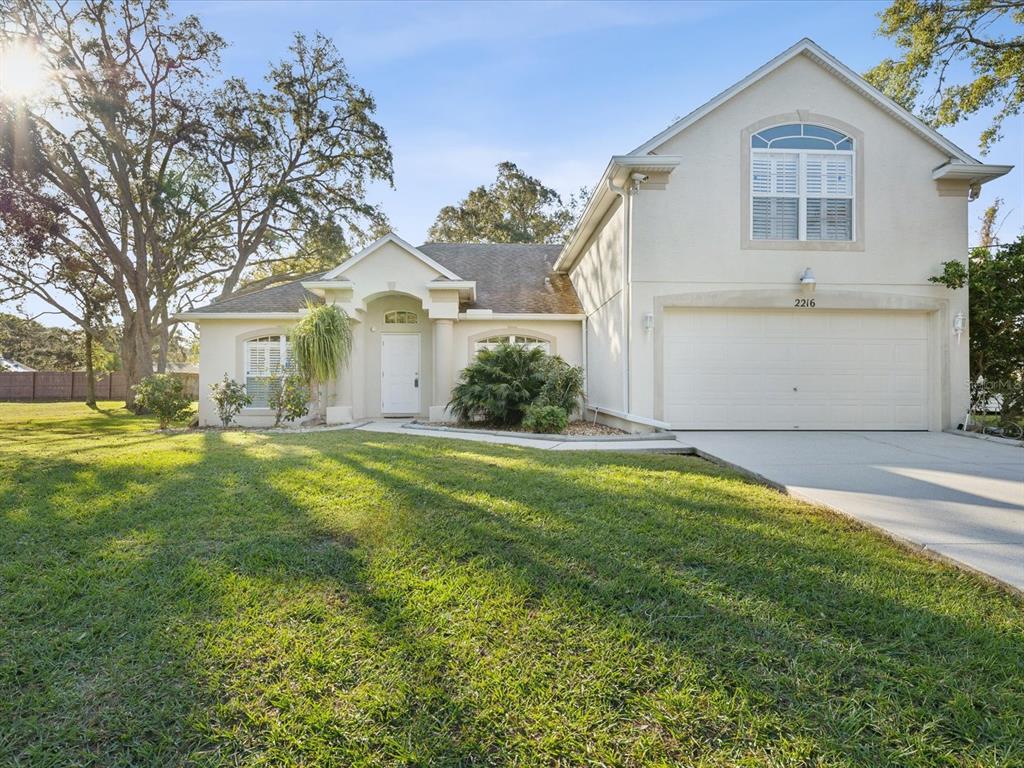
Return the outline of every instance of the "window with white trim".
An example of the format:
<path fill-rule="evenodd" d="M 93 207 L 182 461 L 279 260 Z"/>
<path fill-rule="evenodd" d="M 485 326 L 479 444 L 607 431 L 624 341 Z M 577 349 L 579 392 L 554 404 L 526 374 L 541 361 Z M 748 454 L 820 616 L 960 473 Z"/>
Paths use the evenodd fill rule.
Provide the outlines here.
<path fill-rule="evenodd" d="M 388 311 L 384 315 L 384 324 L 414 324 L 418 323 L 418 316 L 416 312 L 401 310 Z"/>
<path fill-rule="evenodd" d="M 750 168 L 751 220 L 751 240 L 852 241 L 854 231 L 854 140 L 848 135 L 827 127 L 809 124 L 787 124 L 764 129 L 752 135 Z"/>
<path fill-rule="evenodd" d="M 287 336 L 277 335 L 269 335 L 247 340 L 245 344 L 245 381 L 246 391 L 252 399 L 251 407 L 268 407 L 270 394 L 276 379 L 281 379 L 292 370 L 292 358 L 291 343 Z"/>
<path fill-rule="evenodd" d="M 550 354 L 550 342 L 542 338 L 520 334 L 501 334 L 481 339 L 475 342 L 475 353 L 479 353 L 482 349 L 493 349 L 504 343 L 523 345 L 528 348 L 541 348 L 545 353 Z"/>

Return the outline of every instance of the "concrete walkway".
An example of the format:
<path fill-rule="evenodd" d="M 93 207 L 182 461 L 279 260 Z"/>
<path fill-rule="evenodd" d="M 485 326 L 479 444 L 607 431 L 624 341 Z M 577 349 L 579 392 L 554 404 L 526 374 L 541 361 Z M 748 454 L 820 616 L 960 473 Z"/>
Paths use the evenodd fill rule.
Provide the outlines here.
<path fill-rule="evenodd" d="M 907 432 L 676 432 L 680 442 L 784 486 L 792 495 L 825 505 L 1024 590 L 1024 448 L 945 433 Z"/>
<path fill-rule="evenodd" d="M 416 437 L 433 437 L 496 444 L 513 445 L 544 450 L 575 451 L 587 450 L 610 451 L 634 451 L 684 453 L 691 452 L 677 440 L 673 434 L 667 433 L 662 440 L 627 440 L 601 441 L 579 440 L 565 441 L 508 436 L 500 436 L 483 433 L 457 432 L 409 428 L 405 426 L 410 421 L 397 419 L 385 420 L 375 420 L 362 424 L 356 424 L 353 428 L 361 431 L 393 433 Z"/>

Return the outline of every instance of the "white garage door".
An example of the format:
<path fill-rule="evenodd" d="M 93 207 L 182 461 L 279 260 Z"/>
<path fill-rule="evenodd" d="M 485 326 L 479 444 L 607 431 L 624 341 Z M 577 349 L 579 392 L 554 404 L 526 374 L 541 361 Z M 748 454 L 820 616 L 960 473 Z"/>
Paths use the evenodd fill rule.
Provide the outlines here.
<path fill-rule="evenodd" d="M 663 360 L 664 379 L 664 419 L 677 429 L 836 429 L 927 430 L 928 412 L 928 322 L 925 313 L 868 311 L 695 309 L 666 311 Z"/>

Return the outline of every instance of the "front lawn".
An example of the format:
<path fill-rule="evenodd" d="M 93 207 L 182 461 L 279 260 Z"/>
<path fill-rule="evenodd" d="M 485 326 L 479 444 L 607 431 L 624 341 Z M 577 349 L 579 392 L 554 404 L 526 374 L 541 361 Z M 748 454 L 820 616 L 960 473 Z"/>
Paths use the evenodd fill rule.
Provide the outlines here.
<path fill-rule="evenodd" d="M 957 570 L 909 554 L 871 533 L 695 459 L 673 456 L 548 452 L 388 434 L 333 432 L 297 435 L 215 431 L 168 435 L 108 404 L 97 414 L 78 404 L 0 406 L 0 766 L 324 765 L 700 765 L 1020 766 L 1024 760 L 1024 602 Z"/>

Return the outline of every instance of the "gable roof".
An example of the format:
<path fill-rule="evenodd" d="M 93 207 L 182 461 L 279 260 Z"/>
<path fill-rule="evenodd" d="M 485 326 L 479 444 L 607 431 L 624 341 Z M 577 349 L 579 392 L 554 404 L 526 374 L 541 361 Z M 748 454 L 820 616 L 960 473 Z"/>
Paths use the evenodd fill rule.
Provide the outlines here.
<path fill-rule="evenodd" d="M 335 279 L 373 253 L 385 244 L 393 243 L 424 263 L 445 277 L 452 280 L 461 280 L 459 276 L 434 260 L 421 250 L 416 248 L 393 232 L 389 232 L 360 251 L 337 267 L 325 273 L 321 279 L 328 280 Z"/>
<path fill-rule="evenodd" d="M 194 314 L 277 314 L 282 313 L 293 314 L 298 312 L 309 303 L 318 304 L 323 303 L 323 299 L 305 288 L 302 282 L 322 278 L 325 273 L 321 272 L 303 276 L 293 281 L 250 292 L 241 292 L 229 297 L 178 315 L 185 320 Z"/>
<path fill-rule="evenodd" d="M 862 77 L 830 54 L 809 38 L 804 38 L 732 86 L 677 121 L 629 153 L 633 155 L 649 153 L 727 101 L 770 74 L 795 57 L 803 55 L 827 70 L 938 149 L 961 162 L 982 165 L 979 161 L 950 141 L 870 84 Z"/>
<path fill-rule="evenodd" d="M 623 169 L 642 169 L 646 163 L 663 162 L 668 173 L 681 160 L 676 156 L 653 154 L 656 149 L 732 98 L 770 74 L 797 56 L 803 55 L 828 71 L 949 157 L 950 161 L 935 169 L 933 175 L 935 179 L 950 178 L 969 181 L 973 187 L 1008 173 L 1013 166 L 983 164 L 884 94 L 809 38 L 804 38 L 747 76 L 636 148 L 626 155 L 614 156 L 593 190 L 576 228 L 567 240 L 554 266 L 561 273 L 571 272 L 584 245 L 615 196 L 608 191 L 609 184 L 615 184 Z"/>
<path fill-rule="evenodd" d="M 476 281 L 475 301 L 462 304 L 461 309 L 489 309 L 494 313 L 577 314 L 583 311 L 569 277 L 552 272 L 552 265 L 562 248 L 558 245 L 450 243 L 427 243 L 415 249 L 442 275 L 456 275 L 452 278 L 438 276 L 436 283 Z M 239 294 L 178 315 L 183 320 L 213 316 L 280 315 L 294 316 L 310 302 L 320 305 L 325 300 L 302 285 L 321 280 L 329 281 L 339 268 L 307 275 L 290 282 L 259 290 Z"/>
<path fill-rule="evenodd" d="M 457 273 L 467 280 L 475 280 L 477 285 L 475 302 L 462 305 L 461 309 L 489 309 L 497 313 L 575 314 L 583 312 L 570 278 L 553 272 L 553 265 L 561 249 L 561 245 L 527 244 L 427 243 L 420 246 L 421 251 Z"/>

